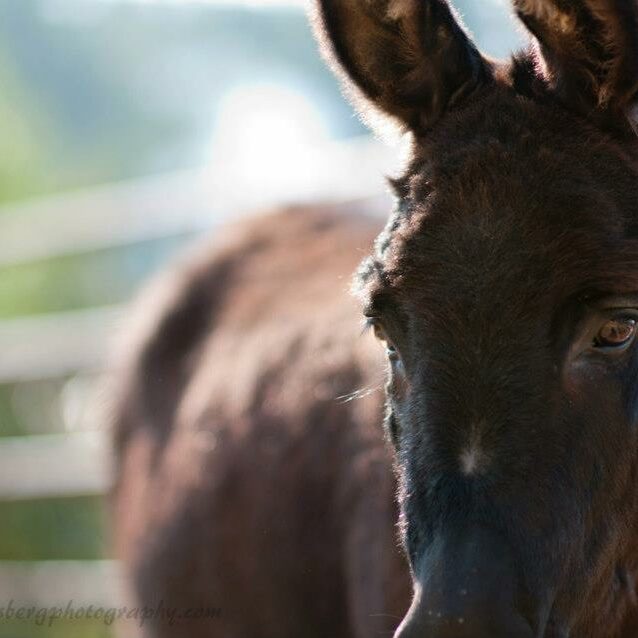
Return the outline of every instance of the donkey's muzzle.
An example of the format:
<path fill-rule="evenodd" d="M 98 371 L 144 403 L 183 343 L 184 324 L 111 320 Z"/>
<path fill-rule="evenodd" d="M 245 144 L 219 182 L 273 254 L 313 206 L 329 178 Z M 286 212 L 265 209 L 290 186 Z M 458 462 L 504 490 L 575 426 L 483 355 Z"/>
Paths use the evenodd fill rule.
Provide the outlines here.
<path fill-rule="evenodd" d="M 526 616 L 530 610 L 514 569 L 514 562 L 510 549 L 498 536 L 483 528 L 475 528 L 441 536 L 430 545 L 415 567 L 415 593 L 411 607 L 396 633 L 394 638 L 533 638 L 544 633 L 533 629 Z M 523 603 L 527 609 L 521 609 Z"/>

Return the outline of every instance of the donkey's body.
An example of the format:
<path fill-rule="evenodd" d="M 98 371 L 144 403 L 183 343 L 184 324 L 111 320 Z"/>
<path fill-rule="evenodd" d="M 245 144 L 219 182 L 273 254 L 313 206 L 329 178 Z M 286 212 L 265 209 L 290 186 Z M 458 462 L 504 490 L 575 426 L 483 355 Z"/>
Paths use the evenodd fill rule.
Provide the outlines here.
<path fill-rule="evenodd" d="M 387 349 L 386 430 L 395 452 L 401 537 L 413 581 L 414 599 L 394 638 L 635 638 L 638 634 L 638 133 L 638 2 L 631 0 L 513 0 L 517 12 L 538 41 L 530 51 L 502 64 L 482 57 L 444 0 L 317 0 L 317 28 L 326 51 L 355 94 L 401 124 L 412 136 L 411 156 L 395 186 L 397 207 L 356 277 L 365 317 Z M 221 287 L 195 272 L 182 288 L 182 311 L 169 310 L 138 358 L 120 420 L 122 462 L 119 509 L 140 515 L 122 537 L 143 601 L 163 595 L 182 604 L 214 595 L 230 612 L 222 635 L 247 637 L 310 635 L 373 636 L 370 618 L 399 613 L 406 571 L 393 553 L 389 468 L 372 422 L 380 410 L 373 398 L 338 406 L 333 397 L 376 382 L 374 358 L 360 350 L 342 285 L 334 284 L 354 263 L 358 240 L 333 249 L 337 238 L 350 237 L 353 219 L 312 240 L 273 221 L 268 241 L 246 243 L 211 270 Z M 279 267 L 292 274 L 299 288 L 250 281 L 243 272 L 273 278 Z M 251 586 L 259 605 L 238 617 L 237 594 Z M 323 345 L 343 358 L 311 356 Z M 183 545 L 190 533 L 199 543 Z"/>
<path fill-rule="evenodd" d="M 233 638 L 346 638 L 385 635 L 396 627 L 409 604 L 409 571 L 397 544 L 394 478 L 381 430 L 383 373 L 376 346 L 362 332 L 354 301 L 348 291 L 350 275 L 380 226 L 377 219 L 326 208 L 295 210 L 263 217 L 227 230 L 225 243 L 188 264 L 166 283 L 159 318 L 145 333 L 125 379 L 118 429 L 120 468 L 116 497 L 119 551 L 128 566 L 138 605 L 173 607 L 179 615 L 193 608 L 221 609 L 219 616 L 169 623 L 162 618 L 147 621 L 148 635 Z M 362 389 L 370 389 L 357 399 L 349 395 Z"/>

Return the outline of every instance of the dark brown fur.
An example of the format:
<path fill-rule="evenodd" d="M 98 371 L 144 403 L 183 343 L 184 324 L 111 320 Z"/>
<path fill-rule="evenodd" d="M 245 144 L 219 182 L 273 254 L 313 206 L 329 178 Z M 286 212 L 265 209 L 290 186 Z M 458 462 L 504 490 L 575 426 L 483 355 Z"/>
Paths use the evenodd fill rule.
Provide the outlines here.
<path fill-rule="evenodd" d="M 222 609 L 215 620 L 146 623 L 149 635 L 264 638 L 387 635 L 398 623 L 409 602 L 409 577 L 395 534 L 394 480 L 382 434 L 382 365 L 370 336 L 362 336 L 357 307 L 349 292 L 350 275 L 380 228 L 377 219 L 357 214 L 354 204 L 349 218 L 338 208 L 293 209 L 226 229 L 223 244 L 203 251 L 151 294 L 153 310 L 142 300 L 139 311 L 157 317 L 157 296 L 164 298 L 158 317 L 135 349 L 123 383 L 117 440 L 119 464 L 116 506 L 118 552 L 127 566 L 138 604 L 171 606 L 183 610 L 202 606 Z"/>
<path fill-rule="evenodd" d="M 538 40 L 533 48 L 503 63 L 488 60 L 474 47 L 445 0 L 318 0 L 314 22 L 327 55 L 355 97 L 392 118 L 411 134 L 411 157 L 395 183 L 397 206 L 356 279 L 366 315 L 387 347 L 386 430 L 394 448 L 399 490 L 400 532 L 414 586 L 413 602 L 395 636 L 404 638 L 635 638 L 638 634 L 636 583 L 638 570 L 638 346 L 629 339 L 621 349 L 600 346 L 600 328 L 638 315 L 638 144 L 636 140 L 638 69 L 638 3 L 615 0 L 514 0 L 515 9 Z M 382 407 L 377 392 L 346 403 L 335 399 L 363 387 L 379 387 L 381 363 L 357 333 L 355 314 L 346 292 L 348 275 L 375 232 L 365 217 L 306 211 L 264 218 L 231 233 L 230 243 L 184 269 L 173 281 L 171 297 L 124 369 L 118 423 L 119 481 L 115 499 L 119 544 L 139 601 L 185 607 L 212 604 L 222 608 L 221 619 L 192 626 L 187 635 L 257 638 L 304 636 L 369 637 L 395 629 L 407 605 L 406 569 L 394 546 L 393 480 L 378 423 Z M 152 636 L 186 635 L 159 623 Z"/>

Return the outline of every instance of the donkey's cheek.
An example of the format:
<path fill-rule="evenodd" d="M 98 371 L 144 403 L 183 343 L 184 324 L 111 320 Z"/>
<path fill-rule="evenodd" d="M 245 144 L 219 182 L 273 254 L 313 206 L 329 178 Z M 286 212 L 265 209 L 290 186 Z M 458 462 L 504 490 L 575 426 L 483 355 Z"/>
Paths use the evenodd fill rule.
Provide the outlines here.
<path fill-rule="evenodd" d="M 629 423 L 634 431 L 638 428 L 638 353 L 635 353 L 629 362 L 622 381 L 622 399 L 623 409 Z"/>
<path fill-rule="evenodd" d="M 409 397 L 411 384 L 410 383 L 405 370 L 403 362 L 400 359 L 393 362 L 390 367 L 389 378 L 387 389 L 390 395 L 398 402 L 403 402 Z"/>
<path fill-rule="evenodd" d="M 582 361 L 575 361 L 567 365 L 564 370 L 562 380 L 563 389 L 570 403 L 576 404 L 581 402 L 595 381 L 596 374 L 591 370 L 587 363 Z"/>
<path fill-rule="evenodd" d="M 562 391 L 567 402 L 567 411 L 573 418 L 577 418 L 592 432 L 600 432 L 601 424 L 605 424 L 605 429 L 618 440 L 625 440 L 631 431 L 635 431 L 638 425 L 638 389 L 634 380 L 636 376 L 631 372 L 636 368 L 632 358 L 627 357 L 613 361 L 584 359 L 573 363 L 564 373 L 562 380 Z"/>
<path fill-rule="evenodd" d="M 617 366 L 603 359 L 597 360 L 588 356 L 580 356 L 566 364 L 562 377 L 562 386 L 568 399 L 576 404 L 583 403 L 598 399 L 608 401 L 611 397 L 619 395 L 621 382 L 617 373 Z"/>

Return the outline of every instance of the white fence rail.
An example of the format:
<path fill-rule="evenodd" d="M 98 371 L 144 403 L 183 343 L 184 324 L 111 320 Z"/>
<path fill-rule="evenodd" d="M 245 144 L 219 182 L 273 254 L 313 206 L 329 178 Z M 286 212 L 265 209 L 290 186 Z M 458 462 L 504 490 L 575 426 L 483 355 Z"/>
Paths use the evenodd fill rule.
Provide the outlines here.
<path fill-rule="evenodd" d="M 13 383 L 65 376 L 77 372 L 99 369 L 103 365 L 112 335 L 124 313 L 120 308 L 106 307 L 100 308 L 0 321 L 0 383 Z"/>
<path fill-rule="evenodd" d="M 109 448 L 106 432 L 101 431 L 78 432 L 80 433 L 7 438 L 1 439 L 0 452 L 0 501 L 8 501 L 38 498 L 69 497 L 102 494 L 109 488 L 111 480 Z"/>
<path fill-rule="evenodd" d="M 34 562 L 12 561 L 0 561 L 0 599 L 2 605 L 6 605 L 9 601 L 13 601 L 14 606 L 31 606 L 50 609 L 54 607 L 65 610 L 69 604 L 75 610 L 89 605 L 100 606 L 116 606 L 123 603 L 124 582 L 117 562 L 109 560 L 97 560 L 93 561 L 42 561 Z"/>

